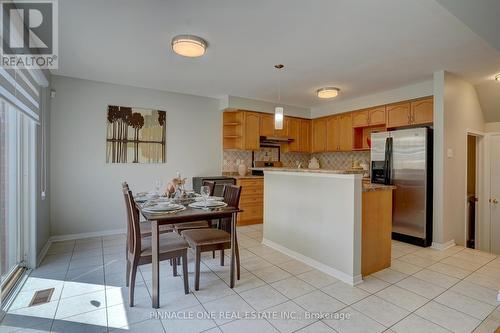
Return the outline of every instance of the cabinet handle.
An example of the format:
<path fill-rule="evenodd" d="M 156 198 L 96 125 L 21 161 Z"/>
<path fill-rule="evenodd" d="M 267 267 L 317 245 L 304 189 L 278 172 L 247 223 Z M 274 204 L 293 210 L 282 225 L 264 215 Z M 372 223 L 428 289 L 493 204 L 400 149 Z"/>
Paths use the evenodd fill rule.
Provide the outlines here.
<path fill-rule="evenodd" d="M 411 111 L 409 111 L 408 114 L 408 123 L 411 124 L 412 120 L 410 119 L 412 119 L 411 115 Z"/>

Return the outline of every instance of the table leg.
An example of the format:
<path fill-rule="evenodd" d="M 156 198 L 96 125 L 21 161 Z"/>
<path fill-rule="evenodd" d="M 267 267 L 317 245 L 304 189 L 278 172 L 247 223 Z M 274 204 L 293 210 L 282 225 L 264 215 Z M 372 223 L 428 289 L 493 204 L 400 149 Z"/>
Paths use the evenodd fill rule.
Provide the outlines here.
<path fill-rule="evenodd" d="M 159 308 L 159 257 L 158 259 L 159 253 L 159 234 L 158 221 L 151 221 L 152 239 L 152 308 Z"/>
<path fill-rule="evenodd" d="M 233 288 L 235 283 L 235 266 L 236 244 L 236 221 L 237 213 L 232 213 L 231 224 L 231 252 L 230 273 L 230 288 Z"/>

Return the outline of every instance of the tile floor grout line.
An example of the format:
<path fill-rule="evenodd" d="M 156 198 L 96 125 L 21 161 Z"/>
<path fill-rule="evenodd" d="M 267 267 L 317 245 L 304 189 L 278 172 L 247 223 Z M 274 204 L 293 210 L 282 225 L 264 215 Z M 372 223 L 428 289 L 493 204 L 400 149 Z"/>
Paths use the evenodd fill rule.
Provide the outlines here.
<path fill-rule="evenodd" d="M 51 324 L 50 329 L 50 331 L 52 331 L 54 323 L 56 319 L 55 318 L 57 314 L 61 300 L 62 294 L 64 290 L 66 279 L 66 277 L 68 273 L 70 265 L 70 263 L 74 253 L 76 244 L 76 241 L 73 241 L 73 250 L 72 250 L 68 265 L 64 279 L 63 286 L 62 284 L 61 294 L 58 300 L 58 301 L 55 312 L 54 313 L 54 317 Z"/>
<path fill-rule="evenodd" d="M 468 314 L 456 309 L 454 309 L 446 305 L 434 300 L 446 292 L 450 290 L 456 285 L 461 282 L 470 275 L 476 271 L 474 271 L 462 279 L 458 279 L 458 281 L 437 295 L 421 306 L 417 308 L 409 314 L 389 327 L 389 329 L 408 317 L 412 314 L 421 317 L 421 318 L 441 327 L 445 328 L 446 330 L 450 331 L 450 330 L 435 322 L 421 316 L 415 312 L 430 303 L 435 302 L 446 307 L 447 308 L 459 312 L 468 316 L 474 319 L 478 319 Z M 413 275 L 410 275 L 415 278 L 439 287 L 444 288 L 433 283 L 428 281 L 423 280 L 418 278 Z M 473 330 L 475 330 L 478 326 L 482 324 L 483 320 L 479 324 L 475 326 Z M 455 254 L 459 253 L 465 249 L 461 249 L 461 250 L 456 252 Z M 403 287 L 403 289 L 407 290 L 411 292 L 412 291 Z M 484 265 L 479 267 L 478 269 L 482 267 L 487 264 L 486 262 Z M 438 261 L 439 262 L 447 258 L 444 258 Z M 466 294 L 462 296 L 467 296 Z M 392 304 L 394 303 L 388 301 Z M 415 272 L 415 274 L 419 272 Z M 475 298 L 470 297 L 473 299 Z"/>

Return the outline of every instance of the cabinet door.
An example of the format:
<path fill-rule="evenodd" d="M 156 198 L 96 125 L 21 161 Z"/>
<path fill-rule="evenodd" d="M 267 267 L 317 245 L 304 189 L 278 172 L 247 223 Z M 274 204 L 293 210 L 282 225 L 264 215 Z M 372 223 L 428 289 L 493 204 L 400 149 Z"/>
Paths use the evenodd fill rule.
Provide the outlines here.
<path fill-rule="evenodd" d="M 369 117 L 369 113 L 368 110 L 364 110 L 360 111 L 357 111 L 352 113 L 352 126 L 355 127 L 361 127 L 368 126 L 369 120 L 368 122 Z M 385 123 L 385 118 L 384 121 Z"/>
<path fill-rule="evenodd" d="M 410 116 L 411 118 L 410 109 L 410 102 L 405 102 L 403 103 L 393 104 L 386 107 L 386 115 L 387 119 L 386 126 L 391 128 L 395 127 L 406 126 L 410 125 Z"/>
<path fill-rule="evenodd" d="M 326 133 L 327 137 L 326 150 L 329 152 L 334 151 L 338 151 L 340 147 L 339 146 L 339 117 L 337 116 L 327 117 Z"/>
<path fill-rule="evenodd" d="M 353 135 L 352 118 L 351 114 L 340 115 L 339 118 L 338 134 L 339 140 L 339 149 L 342 151 L 353 151 Z"/>
<path fill-rule="evenodd" d="M 313 119 L 312 122 L 312 152 L 324 152 L 326 149 L 326 118 L 321 118 L 319 119 Z"/>
<path fill-rule="evenodd" d="M 424 124 L 433 123 L 433 97 L 430 98 L 411 102 L 411 106 L 412 124 Z"/>
<path fill-rule="evenodd" d="M 260 138 L 259 134 L 260 124 L 260 115 L 256 113 L 246 112 L 244 114 L 244 146 L 246 150 L 258 150 L 260 146 Z"/>
<path fill-rule="evenodd" d="M 260 136 L 270 136 L 270 137 L 274 136 L 274 116 L 272 115 L 261 114 L 260 117 Z"/>
<path fill-rule="evenodd" d="M 381 125 L 385 124 L 386 120 L 386 108 L 384 105 L 383 107 L 379 107 L 368 110 L 369 116 L 369 124 L 372 125 Z"/>
<path fill-rule="evenodd" d="M 301 137 L 300 135 L 301 121 L 300 119 L 292 118 L 289 119 L 288 128 L 288 137 L 294 140 L 288 144 L 288 151 L 293 152 L 299 152 L 300 150 L 300 143 Z"/>
<path fill-rule="evenodd" d="M 309 120 L 301 120 L 300 123 L 300 137 L 299 141 L 300 147 L 300 152 L 310 152 L 311 150 L 311 121 Z"/>
<path fill-rule="evenodd" d="M 290 118 L 285 116 L 284 118 L 283 125 L 283 129 L 279 130 L 274 129 L 274 136 L 279 137 L 288 137 L 289 135 L 288 129 Z"/>

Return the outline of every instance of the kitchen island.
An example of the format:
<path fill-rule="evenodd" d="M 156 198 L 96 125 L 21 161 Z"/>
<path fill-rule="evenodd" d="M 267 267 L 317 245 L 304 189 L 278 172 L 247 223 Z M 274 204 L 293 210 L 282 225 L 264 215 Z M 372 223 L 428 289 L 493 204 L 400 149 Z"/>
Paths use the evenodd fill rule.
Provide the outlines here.
<path fill-rule="evenodd" d="M 274 168 L 264 172 L 264 228 L 263 243 L 294 258 L 310 265 L 353 286 L 363 281 L 361 277 L 390 266 L 392 209 L 392 186 L 364 184 L 360 172 L 347 171 Z"/>

